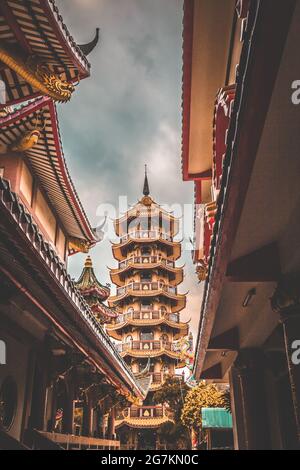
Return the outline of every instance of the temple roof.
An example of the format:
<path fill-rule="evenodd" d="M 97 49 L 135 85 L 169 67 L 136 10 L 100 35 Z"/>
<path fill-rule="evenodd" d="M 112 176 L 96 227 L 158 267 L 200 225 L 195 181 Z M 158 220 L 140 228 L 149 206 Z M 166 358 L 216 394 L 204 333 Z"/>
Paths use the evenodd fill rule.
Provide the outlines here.
<path fill-rule="evenodd" d="M 80 201 L 68 171 L 63 151 L 58 122 L 56 107 L 53 101 L 47 97 L 42 97 L 1 119 L 0 120 L 1 129 L 0 142 L 0 153 L 5 153 L 14 146 L 19 144 L 22 138 L 31 132 L 39 131 L 39 137 L 36 144 L 22 152 L 46 193 L 69 236 L 80 240 L 86 250 L 100 240 L 96 229 L 92 229 Z M 40 121 L 40 126 L 37 130 L 37 121 Z"/>
<path fill-rule="evenodd" d="M 11 280 L 17 278 L 20 287 L 30 286 L 30 294 L 42 299 L 43 305 L 52 305 L 51 314 L 44 309 L 43 316 L 56 327 L 58 327 L 61 334 L 72 340 L 81 353 L 102 373 L 106 375 L 109 381 L 117 386 L 119 390 L 126 394 L 129 399 L 144 399 L 146 395 L 138 382 L 99 323 L 95 319 L 92 311 L 75 285 L 62 262 L 56 253 L 40 232 L 38 227 L 16 193 L 12 192 L 8 181 L 0 177 L 0 231 L 2 235 L 0 242 L 0 272 L 9 274 Z M 12 253 L 19 254 L 10 265 L 12 273 L 8 273 L 5 268 L 6 264 L 3 260 L 8 260 Z M 38 271 L 39 276 L 35 276 Z M 47 288 L 43 289 L 44 284 Z"/>
<path fill-rule="evenodd" d="M 110 291 L 109 287 L 102 285 L 98 280 L 95 274 L 93 267 L 92 260 L 90 256 L 88 256 L 85 263 L 83 270 L 80 277 L 77 282 L 75 282 L 76 287 L 79 289 L 84 296 L 89 295 L 89 294 L 101 300 L 105 300 L 110 296 Z"/>
<path fill-rule="evenodd" d="M 50 72 L 59 77 L 63 81 L 71 83 L 88 77 L 90 73 L 90 65 L 85 55 L 89 53 L 96 44 L 98 39 L 98 31 L 94 40 L 86 45 L 78 46 L 64 23 L 54 0 L 1 0 L 0 7 L 0 54 L 8 52 L 9 56 L 13 57 L 14 61 L 8 60 L 0 71 L 0 78 L 5 82 L 7 91 L 7 103 L 11 104 L 33 98 L 44 94 L 36 81 L 37 77 L 37 69 L 30 66 L 30 58 L 37 58 L 39 63 L 47 66 Z M 0 59 L 3 61 L 4 56 Z"/>

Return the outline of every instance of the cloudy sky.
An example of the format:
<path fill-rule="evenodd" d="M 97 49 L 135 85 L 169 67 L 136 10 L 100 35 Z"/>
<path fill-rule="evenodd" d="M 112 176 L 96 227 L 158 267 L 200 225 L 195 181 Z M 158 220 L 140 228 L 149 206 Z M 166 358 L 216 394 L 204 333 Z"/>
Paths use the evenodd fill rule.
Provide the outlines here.
<path fill-rule="evenodd" d="M 69 104 L 59 107 L 60 124 L 65 154 L 70 171 L 82 202 L 93 225 L 98 225 L 107 205 L 118 207 L 119 196 L 127 196 L 129 204 L 135 203 L 141 196 L 143 180 L 144 164 L 148 164 L 148 171 L 151 195 L 161 204 L 191 204 L 193 197 L 193 184 L 182 181 L 180 149 L 181 145 L 181 86 L 182 64 L 182 0 L 57 0 L 57 4 L 71 33 L 79 44 L 90 41 L 97 26 L 101 27 L 101 42 L 89 57 L 92 66 L 90 78 L 81 82 Z M 186 320 L 191 318 L 192 331 L 196 334 L 200 308 L 200 290 L 191 260 L 189 239 L 192 235 L 192 210 L 188 207 L 185 219 L 185 244 L 181 264 L 185 263 L 185 280 L 180 292 L 189 290 L 187 307 L 182 316 Z M 111 244 L 108 237 L 91 252 L 97 275 L 102 283 L 110 282 L 107 266 L 115 266 L 111 251 Z M 78 255 L 70 259 L 69 269 L 72 276 L 77 278 L 81 271 L 85 256 Z"/>

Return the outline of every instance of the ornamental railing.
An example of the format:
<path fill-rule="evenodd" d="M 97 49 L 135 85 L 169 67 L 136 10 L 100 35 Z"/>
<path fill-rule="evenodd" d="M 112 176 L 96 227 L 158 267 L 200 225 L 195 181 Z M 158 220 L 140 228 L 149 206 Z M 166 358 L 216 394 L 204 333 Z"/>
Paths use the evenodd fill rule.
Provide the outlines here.
<path fill-rule="evenodd" d="M 173 241 L 173 237 L 166 233 L 159 230 L 137 230 L 128 233 L 120 237 L 120 243 L 122 243 L 130 239 L 156 239 L 160 238 L 160 239 L 172 242 Z"/>
<path fill-rule="evenodd" d="M 117 416 L 117 420 L 129 418 L 147 419 L 156 418 L 171 417 L 172 415 L 170 411 L 164 406 L 159 405 L 157 406 L 141 406 L 143 407 L 132 406 L 126 409 L 121 413 Z"/>
<path fill-rule="evenodd" d="M 132 320 L 140 321 L 145 320 L 159 320 L 165 318 L 170 321 L 176 323 L 180 323 L 180 317 L 178 313 L 163 312 L 159 310 L 155 310 L 149 311 L 150 310 L 142 311 L 134 311 L 119 315 L 113 321 L 114 324 L 121 324 L 127 321 Z"/>
<path fill-rule="evenodd" d="M 144 255 L 142 256 L 133 256 L 123 261 L 119 262 L 119 269 L 123 269 L 128 266 L 130 266 L 136 264 L 146 265 L 149 264 L 157 264 L 159 263 L 164 265 L 168 267 L 174 268 L 175 266 L 175 262 L 166 258 L 162 256 L 156 255 Z"/>
<path fill-rule="evenodd" d="M 150 374 L 152 377 L 152 384 L 155 385 L 161 384 L 163 383 L 169 378 L 175 379 L 181 382 L 185 381 L 184 380 L 184 378 L 182 375 L 176 374 L 170 374 L 162 372 L 155 372 Z"/>
<path fill-rule="evenodd" d="M 169 285 L 162 282 L 147 282 L 149 281 L 143 282 L 144 281 L 140 282 L 133 282 L 121 287 L 117 288 L 117 296 L 122 295 L 130 291 L 135 291 L 135 292 L 139 291 L 145 293 L 151 291 L 159 291 L 161 290 L 165 292 L 173 294 L 177 294 L 177 288 Z"/>
<path fill-rule="evenodd" d="M 173 352 L 177 352 L 177 346 L 173 343 L 168 341 L 158 340 L 134 340 L 124 343 L 117 345 L 119 352 L 123 353 L 129 351 L 159 351 L 164 350 Z"/>

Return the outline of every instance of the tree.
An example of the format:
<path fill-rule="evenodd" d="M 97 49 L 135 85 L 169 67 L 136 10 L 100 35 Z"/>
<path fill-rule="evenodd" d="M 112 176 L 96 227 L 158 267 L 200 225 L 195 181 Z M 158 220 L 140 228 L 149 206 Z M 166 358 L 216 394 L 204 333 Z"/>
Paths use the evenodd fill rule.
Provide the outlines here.
<path fill-rule="evenodd" d="M 227 390 L 223 393 L 224 407 L 227 411 L 231 413 L 231 399 L 230 392 L 231 391 Z"/>
<path fill-rule="evenodd" d="M 181 412 L 183 407 L 184 401 L 189 389 L 187 385 L 183 382 L 173 377 L 168 377 L 160 389 L 154 395 L 154 403 L 159 404 L 167 404 L 174 414 L 174 422 L 180 422 Z"/>
<path fill-rule="evenodd" d="M 205 382 L 201 382 L 201 383 L 189 391 L 186 395 L 183 408 L 182 407 L 181 419 L 182 423 L 192 431 L 192 430 L 198 434 L 201 429 L 201 412 L 203 407 L 219 407 L 226 408 L 226 403 L 224 399 L 224 392 L 219 391 L 215 384 L 206 384 Z"/>
<path fill-rule="evenodd" d="M 170 377 L 166 379 L 160 390 L 156 391 L 153 399 L 155 404 L 167 404 L 173 415 L 173 422 L 168 422 L 161 426 L 158 432 L 163 437 L 166 442 L 174 447 L 175 442 L 177 448 L 190 448 L 190 438 L 188 429 L 181 421 L 181 415 L 185 399 L 189 389 L 185 383 L 175 378 Z"/>

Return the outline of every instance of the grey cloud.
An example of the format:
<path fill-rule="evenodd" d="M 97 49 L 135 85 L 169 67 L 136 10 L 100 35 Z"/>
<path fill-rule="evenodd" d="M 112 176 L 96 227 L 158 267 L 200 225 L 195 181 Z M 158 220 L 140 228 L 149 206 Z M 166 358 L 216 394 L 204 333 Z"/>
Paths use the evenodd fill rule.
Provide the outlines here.
<path fill-rule="evenodd" d="M 92 222 L 97 223 L 96 211 L 98 204 L 106 202 L 116 205 L 119 195 L 127 195 L 130 203 L 134 203 L 141 195 L 144 163 L 148 163 L 150 187 L 153 196 L 160 203 L 190 203 L 193 198 L 193 184 L 182 182 L 180 154 L 181 110 L 182 0 L 57 0 L 57 4 L 68 27 L 77 42 L 81 44 L 90 40 L 97 26 L 101 27 L 101 42 L 89 57 L 92 66 L 91 77 L 80 83 L 70 103 L 59 107 L 59 113 L 64 149 L 70 171 L 82 202 Z M 186 263 L 185 281 L 182 289 L 190 290 L 191 294 L 184 318 L 193 317 L 192 326 L 195 331 L 199 313 L 200 292 L 189 252 L 184 252 L 182 262 Z M 113 266 L 110 241 L 106 240 L 91 252 L 96 271 L 102 282 L 110 282 L 106 266 Z M 77 255 L 70 258 L 69 269 L 74 277 L 79 276 L 85 256 Z M 192 233 L 192 219 L 190 223 Z"/>

